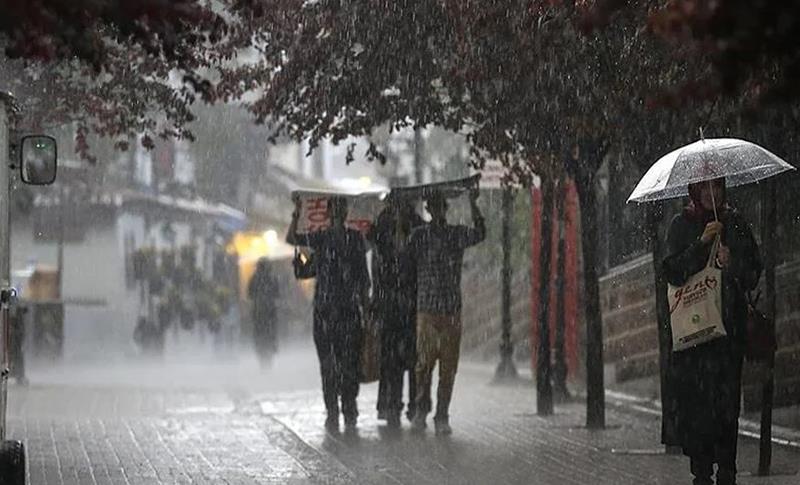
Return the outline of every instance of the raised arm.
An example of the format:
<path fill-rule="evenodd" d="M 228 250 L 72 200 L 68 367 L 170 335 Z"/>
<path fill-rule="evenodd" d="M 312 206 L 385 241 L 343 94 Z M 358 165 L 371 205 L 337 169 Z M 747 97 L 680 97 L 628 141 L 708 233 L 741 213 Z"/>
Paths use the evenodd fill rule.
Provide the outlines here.
<path fill-rule="evenodd" d="M 309 234 L 297 234 L 297 228 L 301 212 L 302 202 L 298 196 L 294 198 L 295 207 L 292 215 L 292 219 L 286 236 L 286 242 L 291 245 L 298 246 L 310 246 L 311 244 Z"/>
<path fill-rule="evenodd" d="M 485 221 L 477 204 L 477 200 L 480 194 L 479 189 L 473 189 L 469 195 L 470 205 L 473 224 L 473 228 L 465 228 L 464 232 L 460 237 L 463 247 L 468 247 L 476 245 L 481 242 L 486 238 L 486 232 Z"/>

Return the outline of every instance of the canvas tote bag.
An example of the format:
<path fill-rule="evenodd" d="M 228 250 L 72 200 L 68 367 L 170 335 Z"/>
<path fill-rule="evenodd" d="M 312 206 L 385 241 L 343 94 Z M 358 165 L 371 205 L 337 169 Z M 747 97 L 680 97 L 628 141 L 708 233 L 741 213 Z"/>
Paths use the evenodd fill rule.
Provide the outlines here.
<path fill-rule="evenodd" d="M 713 243 L 707 264 L 703 270 L 690 277 L 684 285 L 679 287 L 669 285 L 668 291 L 673 347 L 673 351 L 678 352 L 726 336 L 726 332 L 722 320 L 722 271 L 716 267 L 714 263 L 719 245 L 719 237 Z"/>

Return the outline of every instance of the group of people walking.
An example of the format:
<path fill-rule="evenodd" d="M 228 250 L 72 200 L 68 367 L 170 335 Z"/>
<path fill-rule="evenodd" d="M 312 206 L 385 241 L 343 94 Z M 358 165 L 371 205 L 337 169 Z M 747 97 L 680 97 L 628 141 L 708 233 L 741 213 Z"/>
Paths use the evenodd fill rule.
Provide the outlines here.
<path fill-rule="evenodd" d="M 287 237 L 289 244 L 310 247 L 313 251 L 317 280 L 315 288 L 313 333 L 321 370 L 323 394 L 327 412 L 326 428 L 338 431 L 342 413 L 346 428 L 355 428 L 358 416 L 359 366 L 363 338 L 362 319 L 369 311 L 380 329 L 381 356 L 379 394 L 377 408 L 379 419 L 385 419 L 390 428 L 400 428 L 403 409 L 403 385 L 405 374 L 409 375 L 409 394 L 406 415 L 415 431 L 425 430 L 427 416 L 432 409 L 431 382 L 434 366 L 439 363 L 439 383 L 434 423 L 437 434 L 450 434 L 449 407 L 458 363 L 461 332 L 461 269 L 464 250 L 482 241 L 486 234 L 485 224 L 477 205 L 478 191 L 473 189 L 469 196 L 473 226 L 450 225 L 447 220 L 448 200 L 440 193 L 433 193 L 424 198 L 431 220 L 427 223 L 416 213 L 411 200 L 391 194 L 384 209 L 374 222 L 366 237 L 345 225 L 348 213 L 347 199 L 332 196 L 328 202 L 330 227 L 316 232 L 297 233 L 301 204 L 298 199 Z M 367 245 L 374 247 L 371 281 L 367 264 Z"/>
<path fill-rule="evenodd" d="M 323 394 L 327 411 L 326 428 L 338 431 L 340 412 L 347 428 L 356 427 L 363 312 L 371 311 L 380 328 L 381 353 L 378 416 L 393 428 L 400 428 L 403 409 L 403 381 L 408 372 L 409 387 L 406 414 L 414 431 L 424 431 L 428 414 L 433 410 L 431 394 L 432 371 L 439 364 L 439 384 L 433 423 L 437 434 L 450 434 L 449 408 L 458 364 L 461 334 L 461 268 L 464 250 L 483 241 L 487 231 L 477 204 L 478 190 L 470 191 L 472 227 L 447 223 L 448 201 L 442 194 L 432 193 L 425 200 L 431 222 L 425 222 L 415 211 L 411 200 L 391 195 L 366 236 L 345 226 L 349 209 L 345 198 L 332 197 L 328 204 L 331 227 L 317 232 L 298 234 L 299 199 L 287 237 L 288 243 L 310 247 L 314 251 L 317 281 L 314 299 L 314 337 L 321 369 Z M 689 185 L 689 204 L 673 221 L 668 234 L 668 256 L 662 264 L 668 283 L 678 287 L 713 262 L 722 272 L 721 317 L 726 336 L 671 355 L 676 403 L 677 434 L 669 444 L 680 446 L 689 458 L 695 485 L 711 484 L 732 485 L 736 482 L 736 454 L 742 366 L 746 346 L 748 305 L 745 294 L 756 287 L 762 268 L 757 243 L 746 221 L 727 203 L 724 178 Z M 374 248 L 371 279 L 366 256 L 368 244 Z"/>

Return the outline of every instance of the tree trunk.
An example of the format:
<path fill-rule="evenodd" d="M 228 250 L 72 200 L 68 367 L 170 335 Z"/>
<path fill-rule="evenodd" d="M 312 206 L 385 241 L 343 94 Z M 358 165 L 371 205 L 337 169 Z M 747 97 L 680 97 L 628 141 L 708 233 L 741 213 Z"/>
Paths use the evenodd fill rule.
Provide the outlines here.
<path fill-rule="evenodd" d="M 677 444 L 677 406 L 672 389 L 671 357 L 672 353 L 672 340 L 670 325 L 669 304 L 667 296 L 668 285 L 663 271 L 662 262 L 666 254 L 664 243 L 658 228 L 664 217 L 662 203 L 656 202 L 648 205 L 647 210 L 647 225 L 653 259 L 652 263 L 653 267 L 656 305 L 656 322 L 658 330 L 660 382 L 660 392 L 662 408 L 661 442 L 669 447 Z"/>
<path fill-rule="evenodd" d="M 541 235 L 539 305 L 538 317 L 539 325 L 539 342 L 537 356 L 537 414 L 546 416 L 553 414 L 553 395 L 552 386 L 550 341 L 549 328 L 549 293 L 551 273 L 552 227 L 552 218 L 554 198 L 553 180 L 543 179 L 541 187 L 542 193 Z"/>
<path fill-rule="evenodd" d="M 581 178 L 576 178 L 580 205 L 585 299 L 586 337 L 586 357 L 587 403 L 586 426 L 591 429 L 601 429 L 605 427 L 604 373 L 602 316 L 600 305 L 599 282 L 597 267 L 598 252 L 597 199 L 595 184 L 595 171 L 585 167 Z"/>
<path fill-rule="evenodd" d="M 517 379 L 517 371 L 513 359 L 511 303 L 511 278 L 512 274 L 511 261 L 511 240 L 513 212 L 513 190 L 509 187 L 504 187 L 502 191 L 503 210 L 502 221 L 502 248 L 503 254 L 501 274 L 502 287 L 501 296 L 502 328 L 500 349 L 500 361 L 495 374 L 495 381 L 499 382 Z"/>

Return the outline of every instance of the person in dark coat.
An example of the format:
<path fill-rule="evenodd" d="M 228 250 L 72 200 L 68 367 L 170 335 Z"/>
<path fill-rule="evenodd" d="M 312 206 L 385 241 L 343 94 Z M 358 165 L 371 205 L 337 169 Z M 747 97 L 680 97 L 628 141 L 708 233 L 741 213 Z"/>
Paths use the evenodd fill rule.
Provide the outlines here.
<path fill-rule="evenodd" d="M 381 344 L 380 359 L 380 378 L 377 407 L 379 419 L 386 419 L 389 426 L 397 429 L 400 425 L 400 417 L 403 407 L 403 384 L 405 373 L 409 373 L 409 400 L 407 416 L 410 421 L 414 415 L 415 389 L 414 367 L 416 360 L 416 275 L 413 256 L 409 253 L 407 242 L 412 231 L 425 223 L 409 202 L 390 195 L 387 206 L 377 218 L 367 237 L 376 249 L 373 276 L 374 283 L 373 306 L 379 324 Z"/>
<path fill-rule="evenodd" d="M 302 203 L 298 198 L 287 238 L 289 244 L 312 247 L 315 255 L 316 274 L 313 333 L 321 370 L 323 396 L 327 411 L 326 428 L 331 431 L 338 431 L 340 410 L 338 401 L 341 396 L 341 411 L 344 416 L 345 426 L 349 429 L 355 428 L 358 414 L 356 399 L 359 392 L 359 367 L 362 342 L 362 311 L 367 302 L 369 286 L 369 275 L 367 270 L 365 241 L 361 233 L 345 226 L 348 210 L 346 198 L 332 197 L 328 202 L 328 212 L 331 223 L 330 228 L 311 233 L 297 234 L 297 227 Z"/>
<path fill-rule="evenodd" d="M 762 268 L 758 247 L 751 230 L 744 218 L 726 203 L 724 178 L 712 181 L 689 185 L 690 204 L 684 211 L 673 219 L 668 235 L 668 256 L 663 263 L 666 278 L 673 286 L 681 286 L 693 275 L 703 270 L 708 261 L 713 243 L 718 235 L 722 240 L 715 263 L 722 269 L 722 318 L 727 336 L 672 354 L 672 367 L 677 405 L 677 443 L 666 443 L 681 446 L 689 459 L 695 485 L 712 484 L 713 466 L 717 464 L 716 485 L 732 485 L 736 483 L 736 461 L 742 366 L 746 340 L 747 292 L 756 288 Z"/>
<path fill-rule="evenodd" d="M 269 262 L 263 258 L 258 261 L 257 266 L 248 286 L 248 295 L 253 305 L 253 327 L 255 348 L 262 365 L 269 365 L 274 354 L 277 350 L 277 321 L 276 302 L 280 293 L 279 284 L 273 273 Z"/>

